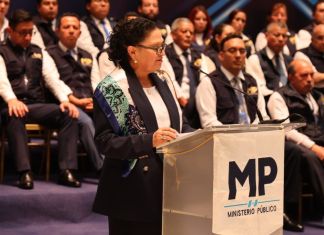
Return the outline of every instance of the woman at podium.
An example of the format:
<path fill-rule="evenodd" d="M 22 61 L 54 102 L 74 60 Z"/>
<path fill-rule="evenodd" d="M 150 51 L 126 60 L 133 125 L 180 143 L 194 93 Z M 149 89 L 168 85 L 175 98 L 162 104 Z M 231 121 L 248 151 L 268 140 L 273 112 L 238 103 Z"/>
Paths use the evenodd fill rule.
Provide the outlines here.
<path fill-rule="evenodd" d="M 172 86 L 166 78 L 162 76 L 159 70 L 163 59 L 165 46 L 160 30 L 156 26 L 154 22 L 143 18 L 138 18 L 128 21 L 123 21 L 116 25 L 109 42 L 110 46 L 108 52 L 109 57 L 118 68 L 105 78 L 98 86 L 94 95 L 94 120 L 96 132 L 95 140 L 100 152 L 106 156 L 93 208 L 95 212 L 107 215 L 109 220 L 109 235 L 122 234 L 161 234 L 162 208 L 162 179 L 163 169 L 162 158 L 155 151 L 156 147 L 176 138 L 179 132 L 192 131 L 191 127 L 183 123 L 181 110 L 176 100 L 176 95 Z"/>

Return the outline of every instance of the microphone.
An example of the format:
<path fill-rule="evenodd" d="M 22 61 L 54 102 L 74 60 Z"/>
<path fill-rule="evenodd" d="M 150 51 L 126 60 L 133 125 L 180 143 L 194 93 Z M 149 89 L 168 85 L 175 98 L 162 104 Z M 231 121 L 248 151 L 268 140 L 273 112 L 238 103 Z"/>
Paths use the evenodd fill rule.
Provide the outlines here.
<path fill-rule="evenodd" d="M 283 119 L 274 119 L 264 120 L 260 111 L 255 101 L 249 94 L 242 90 L 232 86 L 230 83 L 227 83 L 221 79 L 215 76 L 212 76 L 199 68 L 192 64 L 191 66 L 196 70 L 197 70 L 202 73 L 208 77 L 212 79 L 213 78 L 218 79 L 216 80 L 222 83 L 227 87 L 235 91 L 237 91 L 241 93 L 246 97 L 248 97 L 248 99 L 252 100 L 256 108 L 256 113 L 259 120 L 259 124 L 280 124 L 289 118 L 290 116 L 287 117 Z"/>

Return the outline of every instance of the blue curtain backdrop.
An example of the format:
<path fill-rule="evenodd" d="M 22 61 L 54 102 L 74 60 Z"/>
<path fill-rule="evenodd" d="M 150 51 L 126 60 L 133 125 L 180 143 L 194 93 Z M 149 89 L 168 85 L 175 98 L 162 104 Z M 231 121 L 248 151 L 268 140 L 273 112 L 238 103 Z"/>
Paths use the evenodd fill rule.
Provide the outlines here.
<path fill-rule="evenodd" d="M 228 15 L 233 9 L 240 8 L 246 11 L 248 15 L 246 31 L 247 34 L 253 37 L 261 30 L 265 27 L 267 14 L 272 5 L 277 2 L 282 2 L 286 4 L 288 8 L 288 27 L 296 31 L 310 23 L 311 15 L 311 6 L 317 2 L 317 0 L 284 0 L 280 1 L 274 0 L 195 0 L 160 0 L 160 18 L 167 23 L 171 23 L 174 18 L 181 16 L 186 16 L 192 7 L 200 4 L 206 7 L 212 18 L 214 26 L 226 20 Z M 124 12 L 136 10 L 137 0 L 110 0 L 111 6 L 110 16 L 114 17 L 117 19 L 123 16 Z M 67 11 L 71 11 L 83 15 L 86 13 L 84 0 L 58 0 L 60 13 Z M 36 13 L 36 0 L 11 0 L 11 4 L 10 13 L 13 9 L 22 8 L 34 13 Z"/>

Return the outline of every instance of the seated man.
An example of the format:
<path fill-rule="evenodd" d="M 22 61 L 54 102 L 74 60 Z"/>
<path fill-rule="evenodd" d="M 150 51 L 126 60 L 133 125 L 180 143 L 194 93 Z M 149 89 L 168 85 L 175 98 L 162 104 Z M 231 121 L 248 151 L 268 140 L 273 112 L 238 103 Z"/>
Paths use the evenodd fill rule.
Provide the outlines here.
<path fill-rule="evenodd" d="M 48 46 L 50 45 L 57 44 L 58 40 L 58 39 L 55 33 L 55 29 L 57 21 L 58 9 L 58 1 L 56 0 L 37 0 L 37 7 L 38 15 L 34 16 L 33 19 L 35 26 L 35 34 L 32 39 L 32 43 L 35 44 L 44 49 Z"/>
<path fill-rule="evenodd" d="M 268 109 L 272 118 L 279 119 L 290 117 L 290 121 L 294 121 L 292 114 L 298 114 L 303 116 L 307 125 L 303 128 L 296 130 L 292 130 L 286 133 L 286 138 L 298 144 L 303 152 L 303 161 L 305 161 L 303 172 L 308 179 L 314 191 L 316 201 L 323 216 L 324 209 L 324 169 L 322 165 L 324 158 L 324 125 L 323 113 L 321 112 L 323 104 L 323 95 L 319 92 L 313 89 L 314 83 L 314 72 L 311 64 L 304 60 L 295 60 L 288 66 L 288 75 L 289 83 L 285 86 L 281 87 L 278 91 L 273 93 L 269 100 Z"/>
<path fill-rule="evenodd" d="M 183 98 L 184 98 L 180 104 L 183 108 L 184 114 L 191 126 L 198 129 L 200 126 L 199 117 L 195 105 L 195 98 L 196 88 L 200 81 L 201 77 L 206 76 L 200 70 L 209 73 L 215 70 L 216 68 L 213 62 L 206 56 L 192 47 L 192 44 L 194 32 L 194 27 L 192 22 L 187 18 L 178 18 L 173 21 L 171 29 L 172 30 L 171 34 L 173 38 L 173 42 L 166 47 L 165 53 L 172 66 L 176 80 L 181 87 Z"/>
<path fill-rule="evenodd" d="M 289 63 L 292 59 L 291 57 L 283 53 L 283 49 L 286 44 L 288 35 L 288 30 L 286 24 L 278 22 L 273 22 L 268 25 L 266 30 L 267 46 L 263 49 L 252 55 L 248 58 L 248 63 L 246 68 L 246 72 L 250 74 L 257 79 L 260 89 L 261 93 L 267 101 L 269 96 L 273 93 L 273 91 L 277 89 L 281 86 L 287 84 L 287 72 L 286 68 Z"/>
<path fill-rule="evenodd" d="M 324 24 L 318 24 L 313 27 L 311 43 L 309 47 L 303 49 L 297 52 L 294 57 L 296 59 L 303 59 L 309 61 L 309 63 L 313 65 L 314 72 L 314 80 L 317 88 L 318 87 L 323 93 L 324 91 L 324 57 L 323 59 L 324 51 Z"/>
<path fill-rule="evenodd" d="M 103 49 L 109 47 L 107 41 L 112 30 L 116 22 L 111 18 L 107 18 L 110 10 L 110 0 L 85 0 L 86 6 L 87 15 L 82 18 L 81 25 L 81 34 L 78 41 L 78 47 L 79 47 L 90 52 L 93 56 L 97 56 L 98 53 Z"/>
<path fill-rule="evenodd" d="M 265 109 L 265 103 L 262 95 L 260 95 L 256 80 L 250 75 L 244 72 L 246 48 L 243 39 L 237 35 L 229 35 L 222 40 L 220 47 L 219 57 L 221 65 L 219 70 L 212 73 L 207 77 L 203 78 L 197 88 L 196 99 L 196 103 L 202 126 L 203 128 L 225 124 L 243 124 L 258 123 L 259 119 L 257 113 L 259 108 L 262 118 L 268 118 Z M 284 217 L 284 229 L 295 231 L 303 231 L 303 227 L 293 222 L 290 217 L 297 215 L 293 210 L 298 202 L 299 198 L 300 178 L 299 180 L 300 161 L 300 157 L 297 146 L 290 142 L 285 142 L 285 163 L 284 208 L 285 212 Z M 244 95 L 233 88 L 241 90 L 250 95 Z"/>
<path fill-rule="evenodd" d="M 80 21 L 78 16 L 73 13 L 64 13 L 58 21 L 57 33 L 59 41 L 57 45 L 48 46 L 47 50 L 54 60 L 60 75 L 60 79 L 64 81 L 71 89 L 73 93 L 69 95 L 69 101 L 78 107 L 80 115 L 78 119 L 79 127 L 79 134 L 81 142 L 88 155 L 91 159 L 94 166 L 97 171 L 101 169 L 103 162 L 103 157 L 99 154 L 94 142 L 94 125 L 91 117 L 93 109 L 92 93 L 99 82 L 99 72 L 97 62 L 91 55 L 91 54 L 77 47 L 76 44 L 80 34 Z"/>
<path fill-rule="evenodd" d="M 60 172 L 58 182 L 60 184 L 73 187 L 80 187 L 81 183 L 75 178 L 71 170 L 77 169 L 77 138 L 78 128 L 76 119 L 79 113 L 76 107 L 68 101 L 68 96 L 71 92 L 70 88 L 66 86 L 63 82 L 59 80 L 59 75 L 56 69 L 53 61 L 46 51 L 31 43 L 34 25 L 30 14 L 23 10 L 16 10 L 10 19 L 8 31 L 9 39 L 0 45 L 0 71 L 1 75 L 0 90 L 0 94 L 3 99 L 1 112 L 7 135 L 9 146 L 13 155 L 19 175 L 19 187 L 23 189 L 33 189 L 33 179 L 29 159 L 29 153 L 27 145 L 27 136 L 25 128 L 25 123 L 38 123 L 53 128 L 58 129 L 58 159 Z M 60 102 L 61 105 L 46 103 L 45 85 L 53 93 Z"/>
<path fill-rule="evenodd" d="M 170 44 L 172 41 L 170 26 L 164 23 L 160 20 L 158 19 L 159 11 L 159 0 L 138 0 L 138 3 L 137 10 L 140 16 L 151 20 L 155 22 L 157 26 L 161 31 L 161 32 L 166 44 Z"/>

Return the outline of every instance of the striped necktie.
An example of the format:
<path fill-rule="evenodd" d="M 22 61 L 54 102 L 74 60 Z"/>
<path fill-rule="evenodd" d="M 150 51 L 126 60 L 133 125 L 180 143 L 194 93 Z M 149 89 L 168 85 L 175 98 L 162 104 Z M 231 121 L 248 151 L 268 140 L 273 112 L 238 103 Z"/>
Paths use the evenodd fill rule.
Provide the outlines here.
<path fill-rule="evenodd" d="M 284 72 L 284 69 L 280 60 L 279 54 L 275 55 L 275 61 L 276 65 L 275 67 L 277 71 L 278 72 L 280 77 L 280 81 L 283 86 L 287 84 L 287 78 Z"/>
<path fill-rule="evenodd" d="M 250 119 L 247 112 L 245 103 L 245 99 L 243 93 L 239 92 L 240 91 L 235 90 L 235 92 L 239 106 L 239 124 L 250 124 Z M 234 77 L 232 81 L 232 84 L 236 89 L 241 90 L 240 83 L 240 78 L 236 77 Z"/>
<path fill-rule="evenodd" d="M 109 39 L 110 33 L 108 28 L 107 27 L 105 20 L 101 20 L 100 23 L 105 33 L 105 41 L 107 41 Z"/>

